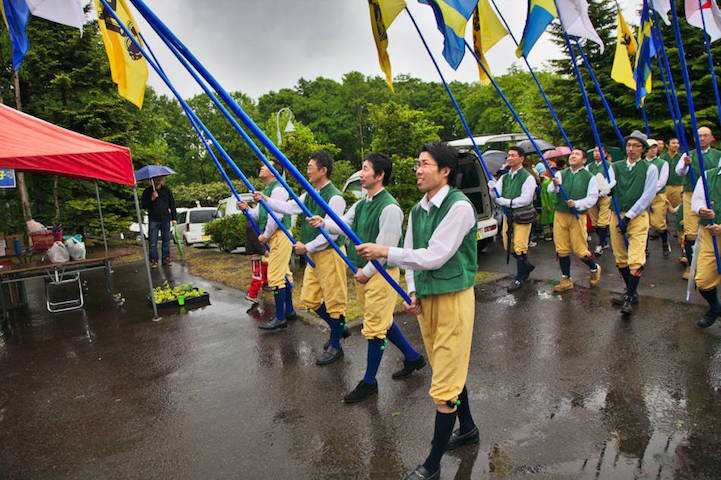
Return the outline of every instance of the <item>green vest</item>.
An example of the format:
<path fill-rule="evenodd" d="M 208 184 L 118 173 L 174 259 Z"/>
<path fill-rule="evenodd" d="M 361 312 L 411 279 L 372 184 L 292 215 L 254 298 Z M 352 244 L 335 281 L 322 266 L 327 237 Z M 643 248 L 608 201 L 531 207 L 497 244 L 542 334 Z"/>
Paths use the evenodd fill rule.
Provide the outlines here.
<path fill-rule="evenodd" d="M 667 186 L 678 186 L 683 185 L 684 181 L 684 177 L 678 175 L 675 170 L 677 164 L 682 154 L 679 151 L 672 159 L 668 153 L 661 154 L 660 158 L 669 163 L 669 175 L 667 183 Z M 659 172 L 660 175 L 660 169 Z"/>
<path fill-rule="evenodd" d="M 604 171 L 603 163 L 598 164 L 594 161 L 587 165 L 586 168 L 593 176 L 595 176 L 600 173 L 604 178 L 606 178 L 605 169 Z"/>
<path fill-rule="evenodd" d="M 318 230 L 310 226 L 309 222 L 303 221 L 301 225 L 300 242 L 305 244 L 311 241 L 319 235 Z M 312 214 L 314 216 L 318 215 L 325 218 L 326 212 L 311 196 L 312 195 L 306 193 L 304 204 Z M 342 196 L 342 193 L 329 181 L 318 193 L 325 202 L 329 203 L 330 199 L 337 195 Z M 345 236 L 339 236 L 336 240 L 336 243 L 339 247 L 345 243 Z"/>
<path fill-rule="evenodd" d="M 584 168 L 580 169 L 574 174 L 569 166 L 561 172 L 562 181 L 562 185 L 565 191 L 571 200 L 577 200 L 585 198 L 587 195 L 589 181 L 593 178 L 593 174 Z M 563 195 L 560 191 L 556 194 L 555 205 L 555 211 L 570 213 L 571 209 L 567 204 Z M 579 214 L 585 213 L 585 211 L 578 211 Z"/>
<path fill-rule="evenodd" d="M 650 163 L 656 166 L 656 167 L 658 171 L 659 179 L 661 174 L 661 170 L 666 161 L 659 157 L 656 157 L 656 158 L 649 162 Z M 666 188 L 665 185 L 662 189 L 657 192 L 657 194 L 664 193 L 666 192 Z"/>
<path fill-rule="evenodd" d="M 395 198 L 385 189 L 383 189 L 373 197 L 371 201 L 367 199 L 360 200 L 355 207 L 355 215 L 353 220 L 352 229 L 359 237 L 363 243 L 370 242 L 375 242 L 379 233 L 379 222 L 382 211 L 389 205 L 399 205 Z M 355 266 L 362 269 L 368 262 L 368 261 L 359 256 L 354 247 L 348 250 L 348 257 Z"/>
<path fill-rule="evenodd" d="M 267 211 L 261 206 L 259 206 L 259 210 L 258 225 L 260 232 L 263 233 L 266 227 L 268 221 L 269 215 Z M 270 197 L 272 192 L 276 187 L 280 185 L 279 181 L 275 180 L 265 187 L 262 191 L 263 195 Z M 286 228 L 289 229 L 291 225 L 291 215 L 283 215 L 281 221 Z"/>
<path fill-rule="evenodd" d="M 511 176 L 510 172 L 503 175 L 502 180 L 502 189 L 501 194 L 502 198 L 511 199 L 516 199 L 522 194 L 522 186 L 530 175 L 530 174 L 525 168 L 521 167 L 515 174 L 514 176 Z M 517 209 L 511 205 L 512 207 L 511 211 L 515 211 Z M 524 209 L 530 207 L 524 205 Z"/>
<path fill-rule="evenodd" d="M 422 298 L 426 296 L 450 293 L 462 291 L 473 286 L 475 282 L 475 273 L 477 269 L 477 263 L 476 228 L 472 228 L 466 235 L 455 254 L 439 269 L 430 271 L 422 270 L 414 270 L 414 279 L 417 297 Z M 473 206 L 471 202 L 461 191 L 451 188 L 440 207 L 431 206 L 428 213 L 418 204 L 411 210 L 413 242 L 413 249 L 427 248 L 432 235 L 440 223 L 447 214 L 454 203 L 461 201 L 467 202 Z"/>
<path fill-rule="evenodd" d="M 721 219 L 721 178 L 719 178 L 719 168 L 714 168 L 707 171 L 707 179 L 708 193 L 710 201 L 714 203 L 713 207 L 712 207 L 715 214 L 715 222 L 718 223 Z M 699 223 L 704 226 L 710 224 L 710 220 L 705 220 L 699 217 Z"/>
<path fill-rule="evenodd" d="M 711 148 L 703 154 L 704 165 L 705 171 L 718 167 L 719 161 L 721 158 L 721 151 Z M 700 166 L 699 166 L 697 150 L 695 148 L 691 153 L 692 160 L 691 167 L 693 170 L 693 181 L 696 182 L 699 178 Z M 696 184 L 692 183 L 690 172 L 684 177 L 684 191 L 692 192 Z"/>
<path fill-rule="evenodd" d="M 650 163 L 641 159 L 637 161 L 633 168 L 629 171 L 625 159 L 613 163 L 612 165 L 617 183 L 615 188 L 616 196 L 620 211 L 626 212 L 639 200 L 643 193 L 646 179 L 646 173 L 649 167 Z"/>

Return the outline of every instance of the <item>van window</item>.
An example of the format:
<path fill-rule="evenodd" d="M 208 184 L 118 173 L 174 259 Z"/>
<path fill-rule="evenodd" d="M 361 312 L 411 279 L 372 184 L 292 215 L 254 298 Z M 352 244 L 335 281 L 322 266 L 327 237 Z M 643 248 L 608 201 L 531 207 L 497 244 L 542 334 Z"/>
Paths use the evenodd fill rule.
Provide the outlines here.
<path fill-rule="evenodd" d="M 476 188 L 480 185 L 480 181 L 475 163 L 470 162 L 468 163 L 463 163 L 459 164 L 459 170 L 462 175 L 461 184 L 461 189 Z"/>
<path fill-rule="evenodd" d="M 185 223 L 187 212 L 180 212 L 182 213 L 178 213 L 177 222 L 180 223 Z"/>
<path fill-rule="evenodd" d="M 213 210 L 196 210 L 194 211 L 190 211 L 189 222 L 194 224 L 201 223 L 210 223 L 213 219 Z"/>
<path fill-rule="evenodd" d="M 355 181 L 348 184 L 346 190 L 347 191 L 353 194 L 357 199 L 361 199 L 362 197 L 362 187 L 360 181 Z"/>

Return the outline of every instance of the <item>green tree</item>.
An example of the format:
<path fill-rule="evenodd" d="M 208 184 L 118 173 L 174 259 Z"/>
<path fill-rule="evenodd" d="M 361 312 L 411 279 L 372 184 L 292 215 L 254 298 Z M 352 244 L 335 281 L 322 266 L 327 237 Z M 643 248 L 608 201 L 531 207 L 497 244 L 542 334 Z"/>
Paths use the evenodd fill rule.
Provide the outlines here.
<path fill-rule="evenodd" d="M 371 130 L 374 134 L 370 147 L 374 151 L 383 152 L 389 156 L 406 157 L 416 156 L 419 145 L 429 141 L 436 141 L 440 139 L 438 132 L 441 128 L 428 119 L 423 111 L 412 109 L 395 101 L 391 101 L 379 106 L 369 105 Z"/>

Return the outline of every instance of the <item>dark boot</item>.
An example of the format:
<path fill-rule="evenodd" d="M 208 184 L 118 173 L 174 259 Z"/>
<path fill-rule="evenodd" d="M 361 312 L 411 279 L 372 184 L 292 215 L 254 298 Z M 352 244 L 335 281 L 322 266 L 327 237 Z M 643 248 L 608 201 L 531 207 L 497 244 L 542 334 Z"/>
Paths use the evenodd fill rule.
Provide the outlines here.
<path fill-rule="evenodd" d="M 426 364 L 425 358 L 421 355 L 415 361 L 410 361 L 404 360 L 403 364 L 404 364 L 403 368 L 397 371 L 392 374 L 392 379 L 396 380 L 405 378 L 411 375 L 414 371 L 422 369 Z"/>
<path fill-rule="evenodd" d="M 378 387 L 377 382 L 372 384 L 366 383 L 365 381 L 361 380 L 353 391 L 348 394 L 344 398 L 344 402 L 348 404 L 358 403 L 378 393 Z"/>

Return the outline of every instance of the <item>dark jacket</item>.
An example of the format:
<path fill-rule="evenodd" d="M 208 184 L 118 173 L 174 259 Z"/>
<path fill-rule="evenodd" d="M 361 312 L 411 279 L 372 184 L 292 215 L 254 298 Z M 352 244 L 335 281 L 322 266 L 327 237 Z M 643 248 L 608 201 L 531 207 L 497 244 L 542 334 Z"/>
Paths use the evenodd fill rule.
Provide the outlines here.
<path fill-rule="evenodd" d="M 175 202 L 172 192 L 168 187 L 163 185 L 158 191 L 158 198 L 151 201 L 151 195 L 153 191 L 152 186 L 145 189 L 142 195 L 142 208 L 147 210 L 149 221 L 162 222 L 168 222 L 172 220 L 177 220 L 177 216 Z"/>
<path fill-rule="evenodd" d="M 258 235 L 253 228 L 250 222 L 246 220 L 246 255 L 261 255 L 265 253 L 265 248 L 263 244 L 259 241 Z"/>

